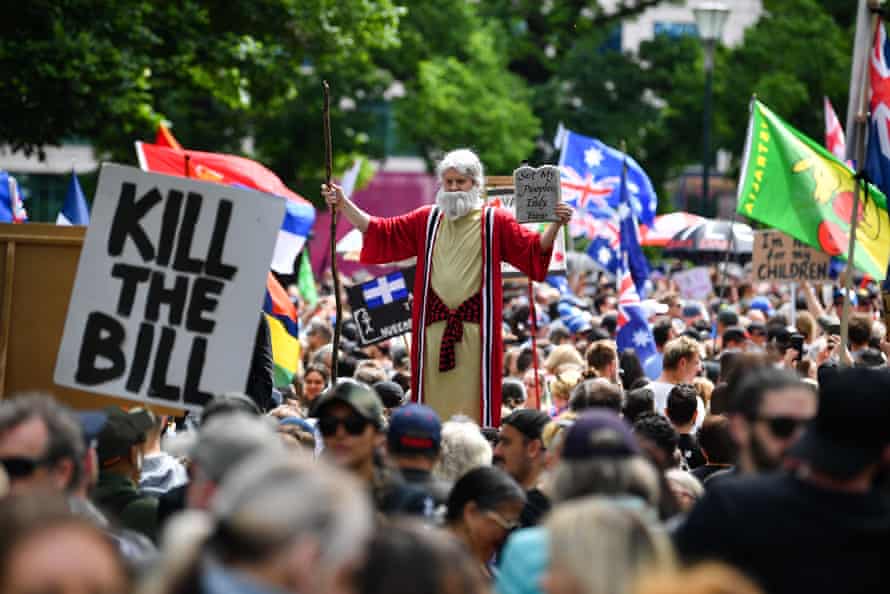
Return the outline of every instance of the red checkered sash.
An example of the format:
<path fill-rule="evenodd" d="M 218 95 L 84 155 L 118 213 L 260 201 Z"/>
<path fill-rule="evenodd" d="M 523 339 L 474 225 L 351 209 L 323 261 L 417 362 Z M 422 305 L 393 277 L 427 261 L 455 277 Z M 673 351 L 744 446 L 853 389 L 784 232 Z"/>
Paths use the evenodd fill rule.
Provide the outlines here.
<path fill-rule="evenodd" d="M 426 326 L 438 321 L 446 321 L 446 326 L 441 342 L 439 362 L 439 372 L 451 371 L 456 366 L 455 343 L 463 339 L 463 322 L 481 324 L 481 291 L 464 301 L 457 309 L 451 310 L 444 304 L 436 292 L 430 288 L 427 303 Z"/>

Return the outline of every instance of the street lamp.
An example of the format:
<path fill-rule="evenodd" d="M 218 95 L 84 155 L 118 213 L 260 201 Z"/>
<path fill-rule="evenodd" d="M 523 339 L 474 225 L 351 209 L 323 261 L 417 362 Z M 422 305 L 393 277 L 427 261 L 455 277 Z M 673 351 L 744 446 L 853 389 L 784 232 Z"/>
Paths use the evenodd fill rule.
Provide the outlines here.
<path fill-rule="evenodd" d="M 704 205 L 709 201 L 709 179 L 711 156 L 710 141 L 712 113 L 712 83 L 714 55 L 714 49 L 717 41 L 721 39 L 724 26 L 729 14 L 729 8 L 721 2 L 704 2 L 694 7 L 693 12 L 696 22 L 700 38 L 704 46 L 705 54 L 704 66 L 706 75 L 704 107 L 703 145 L 702 200 Z"/>

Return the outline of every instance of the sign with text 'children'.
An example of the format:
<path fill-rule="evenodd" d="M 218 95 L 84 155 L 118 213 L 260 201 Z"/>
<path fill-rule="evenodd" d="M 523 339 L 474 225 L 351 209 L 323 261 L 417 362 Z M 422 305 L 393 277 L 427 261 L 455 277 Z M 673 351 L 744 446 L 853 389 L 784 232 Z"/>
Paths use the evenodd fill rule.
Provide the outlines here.
<path fill-rule="evenodd" d="M 269 265 L 285 207 L 283 199 L 253 191 L 145 172 L 134 168 L 105 164 L 102 169 L 69 306 L 54 378 L 58 385 L 139 401 L 198 410 L 213 394 L 244 390 L 252 354 Z"/>

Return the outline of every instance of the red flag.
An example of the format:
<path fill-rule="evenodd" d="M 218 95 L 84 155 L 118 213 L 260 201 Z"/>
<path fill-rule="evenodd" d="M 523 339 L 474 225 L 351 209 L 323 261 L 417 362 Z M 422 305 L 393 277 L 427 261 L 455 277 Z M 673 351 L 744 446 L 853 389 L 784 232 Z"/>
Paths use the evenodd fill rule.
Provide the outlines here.
<path fill-rule="evenodd" d="M 159 124 L 156 136 L 155 144 L 177 150 L 182 150 L 182 147 L 170 131 L 163 123 Z"/>
<path fill-rule="evenodd" d="M 844 131 L 828 98 L 824 96 L 825 135 L 825 145 L 827 149 L 839 159 L 844 161 L 846 153 L 846 144 Z"/>
<path fill-rule="evenodd" d="M 283 197 L 295 202 L 308 205 L 308 201 L 291 190 L 270 170 L 253 160 L 226 154 L 176 149 L 136 141 L 136 150 L 141 168 L 146 171 L 196 179 L 230 185 L 240 185 Z"/>

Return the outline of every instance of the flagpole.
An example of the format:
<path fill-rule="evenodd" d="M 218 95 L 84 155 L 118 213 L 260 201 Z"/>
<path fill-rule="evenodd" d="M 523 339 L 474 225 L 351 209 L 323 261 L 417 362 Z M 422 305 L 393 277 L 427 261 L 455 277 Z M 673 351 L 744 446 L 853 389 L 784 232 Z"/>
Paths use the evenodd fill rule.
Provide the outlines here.
<path fill-rule="evenodd" d="M 336 315 L 332 347 L 331 364 L 331 384 L 335 386 L 338 375 L 338 366 L 339 350 L 343 311 L 341 300 L 339 279 L 337 267 L 336 246 L 337 210 L 331 205 L 330 242 L 331 265 L 333 289 L 335 298 Z M 323 115 L 325 150 L 326 183 L 329 188 L 332 181 L 332 143 L 330 117 L 330 91 L 328 82 L 324 79 L 323 84 L 324 103 L 323 108 Z"/>
<path fill-rule="evenodd" d="M 867 139 L 866 130 L 869 114 L 868 104 L 869 78 L 869 71 L 868 67 L 863 67 L 861 74 L 862 78 L 861 85 L 862 90 L 853 128 L 855 132 L 854 137 L 855 146 L 854 150 L 855 162 L 859 172 L 854 176 L 855 186 L 853 203 L 851 212 L 850 231 L 847 255 L 847 261 L 843 307 L 841 321 L 841 346 L 840 359 L 842 364 L 851 367 L 853 363 L 848 356 L 849 332 L 849 319 L 851 311 L 851 297 L 854 266 L 855 244 L 861 201 L 861 192 L 868 192 L 867 183 L 864 183 L 864 168 L 865 145 Z M 870 39 L 874 40 L 876 31 L 880 21 L 879 15 L 873 12 L 871 16 Z"/>

